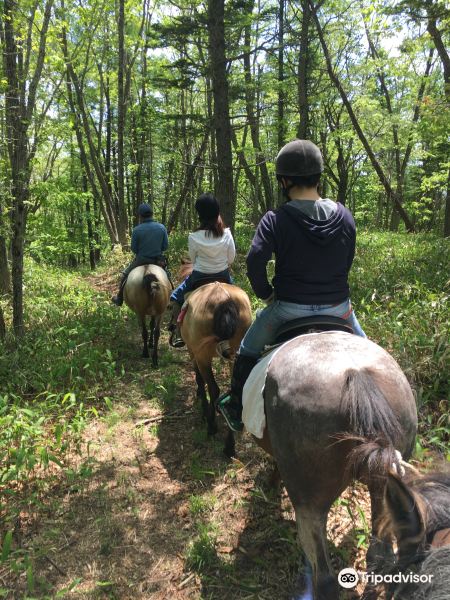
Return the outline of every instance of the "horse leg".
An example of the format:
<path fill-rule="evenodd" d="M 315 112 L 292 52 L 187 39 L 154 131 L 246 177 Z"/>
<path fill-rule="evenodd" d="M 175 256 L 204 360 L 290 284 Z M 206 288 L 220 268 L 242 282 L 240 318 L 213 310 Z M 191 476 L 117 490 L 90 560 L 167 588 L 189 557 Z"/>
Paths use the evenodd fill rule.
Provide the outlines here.
<path fill-rule="evenodd" d="M 205 402 L 203 406 L 203 414 L 207 421 L 208 435 L 214 435 L 217 431 L 215 408 L 215 402 L 219 395 L 219 389 L 215 380 L 212 368 L 211 360 L 208 362 L 197 362 L 198 369 L 207 386 L 209 394 L 209 403 Z"/>
<path fill-rule="evenodd" d="M 151 348 L 153 348 L 152 357 L 152 364 L 154 368 L 158 367 L 158 344 L 160 335 L 160 331 L 161 317 L 156 318 L 152 316 L 151 323 Z"/>
<path fill-rule="evenodd" d="M 197 388 L 196 394 L 197 400 L 200 400 L 202 411 L 202 418 L 206 419 L 208 408 L 208 402 L 206 394 L 205 386 L 205 382 L 199 370 L 196 362 L 194 360 L 194 366 Z"/>
<path fill-rule="evenodd" d="M 145 315 L 141 317 L 140 316 L 140 321 L 142 334 L 143 344 L 143 350 L 142 357 L 147 358 L 149 357 L 148 344 L 148 331 L 146 326 L 146 322 Z"/>
<path fill-rule="evenodd" d="M 234 432 L 230 429 L 228 429 L 227 437 L 226 437 L 223 451 L 227 458 L 232 458 L 236 456 L 235 441 Z"/>
<path fill-rule="evenodd" d="M 154 348 L 155 343 L 154 339 L 155 329 L 155 317 L 152 316 L 150 322 L 150 335 L 149 348 L 152 349 Z"/>
<path fill-rule="evenodd" d="M 295 506 L 295 512 L 299 541 L 305 555 L 312 571 L 312 575 L 314 594 L 314 600 L 336 600 L 339 596 L 339 588 L 331 563 L 327 547 L 326 526 L 327 522 L 328 510 L 321 510 L 312 503 L 308 506 L 304 505 L 299 505 Z M 308 573 L 305 573 L 306 584 L 307 584 Z"/>

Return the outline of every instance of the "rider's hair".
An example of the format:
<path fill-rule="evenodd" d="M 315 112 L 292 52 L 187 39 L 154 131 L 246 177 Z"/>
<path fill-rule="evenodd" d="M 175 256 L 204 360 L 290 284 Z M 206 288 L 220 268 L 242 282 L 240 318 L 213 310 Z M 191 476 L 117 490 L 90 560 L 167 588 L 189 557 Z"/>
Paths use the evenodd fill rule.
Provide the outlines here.
<path fill-rule="evenodd" d="M 319 174 L 314 174 L 306 176 L 291 176 L 277 175 L 277 180 L 280 181 L 283 177 L 288 180 L 291 181 L 294 186 L 305 187 L 312 187 L 316 186 L 319 182 L 321 177 L 321 173 L 317 173 Z"/>
<path fill-rule="evenodd" d="M 219 213 L 219 217 L 209 220 L 205 220 L 200 222 L 200 226 L 195 231 L 202 230 L 206 230 L 206 237 L 211 237 L 218 238 L 222 237 L 224 232 L 225 226 L 223 222 L 222 218 Z"/>

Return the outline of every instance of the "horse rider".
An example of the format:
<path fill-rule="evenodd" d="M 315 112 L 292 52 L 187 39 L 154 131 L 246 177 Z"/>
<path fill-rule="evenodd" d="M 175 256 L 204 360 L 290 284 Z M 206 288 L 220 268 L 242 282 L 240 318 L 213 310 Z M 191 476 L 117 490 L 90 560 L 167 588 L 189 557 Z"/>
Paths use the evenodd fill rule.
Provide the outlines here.
<path fill-rule="evenodd" d="M 284 323 L 302 317 L 325 315 L 343 318 L 350 324 L 355 334 L 366 337 L 353 311 L 349 297 L 348 275 L 354 258 L 356 234 L 354 219 L 350 211 L 343 205 L 327 198 L 321 198 L 318 188 L 323 168 L 323 159 L 319 148 L 309 140 L 295 139 L 281 148 L 276 159 L 276 175 L 286 202 L 276 210 L 267 212 L 259 223 L 247 257 L 247 274 L 256 296 L 268 304 L 257 316 L 241 342 L 233 370 L 230 390 L 218 398 L 217 407 L 233 431 L 242 431 L 242 393 L 245 382 L 265 347 L 273 343 L 278 329 Z M 275 253 L 275 276 L 270 284 L 267 275 L 267 265 Z"/>
<path fill-rule="evenodd" d="M 168 237 L 166 229 L 164 225 L 153 220 L 153 209 L 149 203 L 143 203 L 138 206 L 139 224 L 133 229 L 131 241 L 131 249 L 135 257 L 122 273 L 118 294 L 111 299 L 113 303 L 120 307 L 123 303 L 123 295 L 125 286 L 128 276 L 133 269 L 139 266 L 151 264 L 156 264 L 166 269 L 167 265 L 167 261 L 163 253 L 168 249 Z"/>
<path fill-rule="evenodd" d="M 200 223 L 199 227 L 188 236 L 188 253 L 193 265 L 193 270 L 173 292 L 171 296 L 172 317 L 169 329 L 173 332 L 169 343 L 174 347 L 179 348 L 185 345 L 181 336 L 177 320 L 184 302 L 185 294 L 193 289 L 195 284 L 201 279 L 216 280 L 232 283 L 229 267 L 233 262 L 236 254 L 234 241 L 230 229 L 225 227 L 220 212 L 219 202 L 212 193 L 204 193 L 199 196 L 195 204 Z"/>

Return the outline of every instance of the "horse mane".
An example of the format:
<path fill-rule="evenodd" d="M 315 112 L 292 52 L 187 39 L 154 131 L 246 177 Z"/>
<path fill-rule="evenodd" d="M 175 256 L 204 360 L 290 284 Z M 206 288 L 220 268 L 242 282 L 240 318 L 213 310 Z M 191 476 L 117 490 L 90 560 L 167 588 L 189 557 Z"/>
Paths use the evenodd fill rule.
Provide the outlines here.
<path fill-rule="evenodd" d="M 450 528 L 450 472 L 445 464 L 446 471 L 439 471 L 427 474 L 423 476 L 406 478 L 406 482 L 415 494 L 421 497 L 426 505 L 424 522 L 427 533 L 431 532 L 437 529 Z"/>
<path fill-rule="evenodd" d="M 183 257 L 181 260 L 181 264 L 179 272 L 179 277 L 182 281 L 183 280 L 192 273 L 193 269 L 193 262 L 189 259 L 191 258 Z"/>

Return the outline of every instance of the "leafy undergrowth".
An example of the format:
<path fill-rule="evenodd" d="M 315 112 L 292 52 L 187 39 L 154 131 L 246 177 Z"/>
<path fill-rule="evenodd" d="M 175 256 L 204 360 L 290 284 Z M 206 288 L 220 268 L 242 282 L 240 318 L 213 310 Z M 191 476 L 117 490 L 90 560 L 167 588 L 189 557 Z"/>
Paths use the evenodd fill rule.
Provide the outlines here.
<path fill-rule="evenodd" d="M 0 354 L 0 507 L 2 550 L 0 558 L 0 597 L 63 597 L 70 592 L 75 598 L 206 598 L 283 597 L 294 584 L 299 552 L 295 545 L 295 526 L 286 495 L 271 497 L 263 481 L 270 464 L 245 436 L 238 447 L 240 462 L 226 464 L 221 457 L 221 444 L 206 439 L 192 397 L 194 385 L 186 354 L 168 351 L 166 334 L 161 339 L 160 370 L 154 371 L 140 356 L 140 337 L 135 322 L 128 311 L 112 308 L 108 299 L 117 284 L 117 273 L 128 258 L 114 252 L 98 272 L 85 276 L 26 262 L 26 336 L 17 344 L 7 339 Z M 448 360 L 448 286 L 445 265 L 449 265 L 448 242 L 429 236 L 362 233 L 359 237 L 358 250 L 352 273 L 352 299 L 360 321 L 370 338 L 389 350 L 401 365 L 418 393 L 420 427 L 416 450 L 421 463 L 448 452 L 449 410 L 447 402 Z M 362 563 L 368 533 L 366 500 L 357 488 L 339 502 L 328 526 L 336 560 L 343 566 Z M 236 234 L 239 256 L 233 272 L 237 283 L 249 292 L 244 257 L 253 231 L 241 226 Z M 174 237 L 170 255 L 173 273 L 184 253 L 186 237 Z M 261 304 L 252 296 L 254 309 Z M 360 545 L 357 555 L 350 550 Z M 223 373 L 222 386 L 229 377 Z"/>

